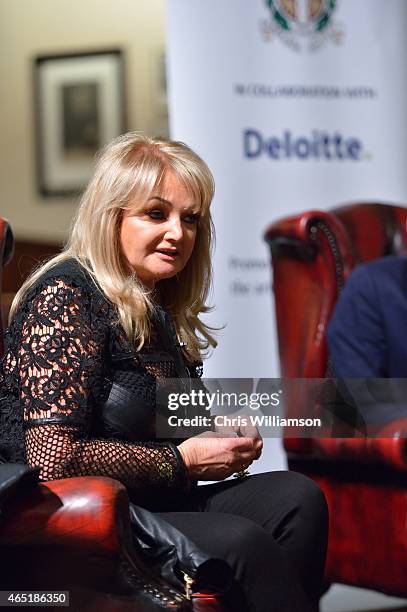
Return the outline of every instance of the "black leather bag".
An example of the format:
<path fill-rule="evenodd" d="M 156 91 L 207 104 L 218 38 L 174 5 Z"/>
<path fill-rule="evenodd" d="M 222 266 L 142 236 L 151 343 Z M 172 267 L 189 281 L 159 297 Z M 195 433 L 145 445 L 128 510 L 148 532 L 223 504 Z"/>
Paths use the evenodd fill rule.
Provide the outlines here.
<path fill-rule="evenodd" d="M 167 583 L 179 590 L 184 590 L 188 594 L 191 589 L 197 592 L 225 593 L 229 590 L 233 577 L 232 570 L 226 561 L 211 557 L 197 547 L 193 542 L 177 529 L 160 517 L 139 506 L 130 503 L 130 518 L 132 525 L 132 532 L 136 547 L 142 552 L 142 556 L 148 566 Z"/>

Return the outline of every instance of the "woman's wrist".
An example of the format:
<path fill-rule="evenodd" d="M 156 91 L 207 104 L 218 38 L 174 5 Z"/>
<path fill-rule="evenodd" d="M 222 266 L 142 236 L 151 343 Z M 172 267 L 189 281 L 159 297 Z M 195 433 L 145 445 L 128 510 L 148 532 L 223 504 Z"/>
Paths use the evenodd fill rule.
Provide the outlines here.
<path fill-rule="evenodd" d="M 187 473 L 189 470 L 190 464 L 187 453 L 185 453 L 181 445 L 177 447 L 177 449 L 185 466 Z"/>
<path fill-rule="evenodd" d="M 177 459 L 177 472 L 174 478 L 183 486 L 189 488 L 191 481 L 186 455 L 180 447 L 170 442 L 170 446 L 173 452 Z"/>

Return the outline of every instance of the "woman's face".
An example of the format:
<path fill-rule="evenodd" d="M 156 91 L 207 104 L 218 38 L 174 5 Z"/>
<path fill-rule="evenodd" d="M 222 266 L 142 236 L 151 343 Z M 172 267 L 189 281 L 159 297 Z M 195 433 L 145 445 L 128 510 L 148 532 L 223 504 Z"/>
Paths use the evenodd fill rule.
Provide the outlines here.
<path fill-rule="evenodd" d="M 164 178 L 163 184 L 158 193 L 152 193 L 148 200 L 134 210 L 124 211 L 120 231 L 120 240 L 122 252 L 128 266 L 146 287 L 153 288 L 156 282 L 174 276 L 184 268 L 192 254 L 196 237 L 200 206 L 193 198 L 173 172 L 167 171 Z"/>

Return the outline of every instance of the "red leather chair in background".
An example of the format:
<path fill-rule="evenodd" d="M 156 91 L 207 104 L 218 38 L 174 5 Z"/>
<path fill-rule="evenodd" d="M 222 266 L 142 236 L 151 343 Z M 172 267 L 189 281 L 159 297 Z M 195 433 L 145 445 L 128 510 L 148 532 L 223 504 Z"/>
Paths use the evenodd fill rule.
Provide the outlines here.
<path fill-rule="evenodd" d="M 326 495 L 330 511 L 330 531 L 326 577 L 328 582 L 339 583 L 373 589 L 396 596 L 407 596 L 407 418 L 387 425 L 383 436 L 375 439 L 359 438 L 286 438 L 284 442 L 290 468 L 308 475 L 319 483 Z M 359 263 L 387 255 L 406 253 L 407 241 L 406 225 L 407 208 L 371 203 L 346 205 L 327 212 L 314 210 L 274 222 L 267 231 L 266 239 L 271 249 L 281 372 L 283 378 L 323 378 L 331 375 L 327 354 L 326 331 L 334 306 L 351 271 Z"/>
<path fill-rule="evenodd" d="M 140 562 L 132 541 L 129 514 L 129 499 L 125 488 L 118 480 L 102 477 L 78 477 L 37 484 L 21 492 L 0 510 L 0 548 L 3 561 L 0 579 L 0 590 L 61 590 L 71 592 L 71 609 L 89 612 L 147 612 L 155 610 L 150 596 L 156 597 L 156 601 L 170 610 L 192 610 L 196 612 L 221 612 L 223 608 L 217 595 L 193 593 L 191 608 L 189 603 L 179 598 L 176 592 L 160 588 L 160 583 L 139 572 Z M 1 273 L 4 265 L 10 260 L 13 250 L 13 239 L 10 227 L 6 220 L 0 217 L 0 315 L 1 309 Z M 3 353 L 3 330 L 0 316 L 0 359 Z"/>
<path fill-rule="evenodd" d="M 10 226 L 6 220 L 0 217 L 0 299 L 1 297 L 2 275 L 3 267 L 11 260 L 13 253 L 14 240 Z M 0 357 L 3 352 L 3 334 L 5 322 L 4 317 L 1 307 L 1 299 L 0 302 Z"/>

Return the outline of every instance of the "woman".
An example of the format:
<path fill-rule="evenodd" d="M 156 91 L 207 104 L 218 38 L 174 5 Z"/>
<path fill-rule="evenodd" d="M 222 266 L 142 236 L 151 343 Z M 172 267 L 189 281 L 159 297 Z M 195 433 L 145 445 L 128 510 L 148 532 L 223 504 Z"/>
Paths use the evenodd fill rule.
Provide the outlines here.
<path fill-rule="evenodd" d="M 243 430 L 233 437 L 204 433 L 177 444 L 155 441 L 154 420 L 156 382 L 162 378 L 199 377 L 201 354 L 216 342 L 199 315 L 207 310 L 205 302 L 210 285 L 212 224 L 209 209 L 214 189 L 212 174 L 204 162 L 186 145 L 130 133 L 116 139 L 102 151 L 94 175 L 84 193 L 66 250 L 39 269 L 23 286 L 13 302 L 2 373 L 3 396 L 9 399 L 15 424 L 24 419 L 24 432 L 10 436 L 9 446 L 31 465 L 40 465 L 42 480 L 84 475 L 105 475 L 124 482 L 134 502 L 156 512 L 212 556 L 224 559 L 233 567 L 236 582 L 228 597 L 232 610 L 305 612 L 317 608 L 325 559 L 327 517 L 324 498 L 314 483 L 295 473 L 277 472 L 222 483 L 227 477 L 248 467 L 261 453 L 262 439 Z M 196 480 L 221 481 L 204 487 L 195 487 Z"/>

